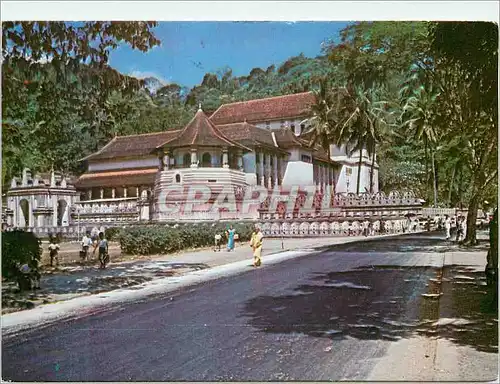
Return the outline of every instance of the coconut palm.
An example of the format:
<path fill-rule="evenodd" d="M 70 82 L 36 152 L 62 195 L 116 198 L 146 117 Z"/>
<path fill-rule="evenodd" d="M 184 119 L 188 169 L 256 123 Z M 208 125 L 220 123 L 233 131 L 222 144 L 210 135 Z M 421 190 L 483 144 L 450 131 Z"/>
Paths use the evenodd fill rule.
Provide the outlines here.
<path fill-rule="evenodd" d="M 438 92 L 434 91 L 431 83 L 427 86 L 421 85 L 414 90 L 404 105 L 401 118 L 403 122 L 403 127 L 407 127 L 413 134 L 414 138 L 424 143 L 425 152 L 426 174 L 428 174 L 429 153 L 430 154 L 433 177 L 433 186 L 434 206 L 437 207 L 438 196 L 438 192 L 435 156 L 438 140 L 438 132 L 433 120 L 434 116 L 432 108 L 438 96 Z"/>
<path fill-rule="evenodd" d="M 391 124 L 391 117 L 394 113 L 390 111 L 389 105 L 392 104 L 381 99 L 384 92 L 383 88 L 370 88 L 366 89 L 362 86 L 352 86 L 345 89 L 344 103 L 340 108 L 338 115 L 342 117 L 342 123 L 337 125 L 337 143 L 348 143 L 350 154 L 359 153 L 358 173 L 357 182 L 356 193 L 360 194 L 361 169 L 363 158 L 363 151 L 366 150 L 371 160 L 370 193 L 373 193 L 373 176 L 377 144 L 382 140 L 383 133 L 388 134 L 388 129 Z"/>

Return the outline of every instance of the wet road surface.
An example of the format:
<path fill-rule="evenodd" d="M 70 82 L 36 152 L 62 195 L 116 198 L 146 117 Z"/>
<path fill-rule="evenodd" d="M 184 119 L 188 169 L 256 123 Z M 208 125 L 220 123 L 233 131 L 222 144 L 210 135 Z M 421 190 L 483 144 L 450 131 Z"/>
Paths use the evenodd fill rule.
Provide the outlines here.
<path fill-rule="evenodd" d="M 21 381 L 147 381 L 340 380 L 364 380 L 378 361 L 384 357 L 391 343 L 417 336 L 444 338 L 459 346 L 466 346 L 482 352 L 497 353 L 498 337 L 497 308 L 485 289 L 483 272 L 457 265 L 442 267 L 444 255 L 450 248 L 440 237 L 425 234 L 335 246 L 323 252 L 184 289 L 162 297 L 111 309 L 105 313 L 76 319 L 2 340 L 2 379 Z"/>

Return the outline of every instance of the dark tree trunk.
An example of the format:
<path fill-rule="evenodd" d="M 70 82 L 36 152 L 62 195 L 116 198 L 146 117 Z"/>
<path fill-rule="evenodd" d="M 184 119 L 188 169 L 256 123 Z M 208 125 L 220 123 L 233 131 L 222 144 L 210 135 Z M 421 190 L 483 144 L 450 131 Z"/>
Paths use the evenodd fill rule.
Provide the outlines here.
<path fill-rule="evenodd" d="M 438 204 L 437 182 L 436 168 L 435 163 L 435 159 L 434 152 L 431 148 L 431 160 L 432 164 L 433 180 L 433 191 L 434 203 L 434 207 L 437 208 Z"/>
<path fill-rule="evenodd" d="M 449 189 L 448 198 L 448 206 L 451 207 L 452 193 L 454 185 L 455 177 L 458 166 L 458 162 L 453 168 L 451 178 Z"/>
<path fill-rule="evenodd" d="M 374 174 L 373 176 L 374 171 L 375 155 L 376 153 L 375 148 L 372 155 L 372 159 L 370 169 L 370 194 L 373 194 L 374 190 L 373 180 L 374 178 Z"/>
<path fill-rule="evenodd" d="M 359 195 L 360 193 L 360 185 L 362 160 L 362 155 L 363 153 L 361 148 L 360 151 L 359 161 L 358 168 L 358 174 L 357 181 L 356 194 Z"/>
<path fill-rule="evenodd" d="M 471 199 L 468 206 L 467 221 L 466 237 L 464 243 L 471 245 L 477 245 L 476 230 L 476 223 L 478 208 L 480 197 L 479 195 L 475 194 Z"/>

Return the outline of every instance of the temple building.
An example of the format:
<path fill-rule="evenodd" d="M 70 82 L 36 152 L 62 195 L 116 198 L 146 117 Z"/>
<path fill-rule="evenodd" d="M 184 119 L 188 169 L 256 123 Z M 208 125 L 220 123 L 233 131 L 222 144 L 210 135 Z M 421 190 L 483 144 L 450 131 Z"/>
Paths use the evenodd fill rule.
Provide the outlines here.
<path fill-rule="evenodd" d="M 140 197 L 143 192 L 149 194 L 153 191 L 159 167 L 175 176 L 169 182 L 186 183 L 197 179 L 213 183 L 219 182 L 200 175 L 213 173 L 216 168 L 229 169 L 225 174 L 233 178 L 236 184 L 261 185 L 270 188 L 276 185 L 307 185 L 330 186 L 338 193 L 355 192 L 358 172 L 359 154 L 347 155 L 345 150 L 332 145 L 330 150 L 331 158 L 320 146 L 311 147 L 305 137 L 311 105 L 316 101 L 313 92 L 301 93 L 222 105 L 209 117 L 200 109 L 184 129 L 155 133 L 116 137 L 99 151 L 86 157 L 87 171 L 77 180 L 76 187 L 82 193 L 82 200 Z M 370 189 L 370 158 L 363 152 L 360 191 L 365 192 Z M 378 165 L 374 165 L 373 192 L 378 192 Z"/>
<path fill-rule="evenodd" d="M 319 146 L 311 146 L 307 129 L 315 96 L 310 92 L 225 104 L 208 117 L 201 107 L 186 126 L 179 130 L 115 137 L 98 151 L 84 158 L 86 171 L 70 186 L 65 180 L 52 175 L 50 181 L 24 173 L 22 180 L 15 179 L 8 194 L 11 222 L 16 226 L 30 227 L 67 225 L 71 218 L 80 224 L 108 223 L 112 225 L 132 222 L 169 221 L 179 219 L 173 214 L 163 214 L 159 208 L 161 192 L 172 185 L 187 186 L 195 184 L 207 185 L 213 190 L 259 185 L 267 188 L 299 186 L 316 186 L 317 190 L 333 193 L 356 192 L 359 158 L 359 154 L 348 155 L 344 149 L 331 145 L 330 154 Z M 363 151 L 361 170 L 360 192 L 370 191 L 370 172 L 373 168 L 373 193 L 378 192 L 378 164 L 372 167 L 368 154 Z M 224 218 L 199 215 L 182 219 L 211 220 Z M 51 196 L 46 200 L 39 196 Z"/>

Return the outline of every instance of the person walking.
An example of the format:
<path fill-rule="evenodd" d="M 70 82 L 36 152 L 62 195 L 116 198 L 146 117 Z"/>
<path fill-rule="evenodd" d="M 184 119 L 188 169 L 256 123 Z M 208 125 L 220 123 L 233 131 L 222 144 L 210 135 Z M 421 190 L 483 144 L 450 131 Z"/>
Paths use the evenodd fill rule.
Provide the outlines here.
<path fill-rule="evenodd" d="M 446 233 L 446 240 L 449 240 L 451 236 L 450 234 L 451 226 L 451 221 L 448 215 L 445 215 L 444 222 L 444 226 Z"/>
<path fill-rule="evenodd" d="M 233 250 L 234 250 L 235 242 L 235 234 L 236 232 L 232 225 L 231 225 L 229 229 L 226 233 L 227 237 L 228 237 L 227 250 L 229 252 Z"/>
<path fill-rule="evenodd" d="M 89 251 L 90 247 L 92 244 L 92 240 L 90 236 L 90 233 L 87 232 L 83 237 L 82 242 L 82 252 L 81 257 L 83 261 L 87 260 L 88 258 Z"/>
<path fill-rule="evenodd" d="M 53 267 L 54 265 L 54 260 L 55 262 L 56 267 L 57 267 L 59 263 L 58 258 L 58 253 L 60 248 L 56 241 L 55 237 L 51 236 L 49 242 L 50 242 L 48 247 L 50 258 L 50 266 Z"/>
<path fill-rule="evenodd" d="M 98 249 L 99 247 L 98 256 L 100 263 L 100 269 L 105 269 L 106 267 L 107 262 L 109 262 L 108 245 L 107 239 L 105 239 L 104 234 L 105 233 L 101 232 L 99 234 Z M 95 250 L 94 248 L 94 254 L 95 252 L 96 248 Z"/>
<path fill-rule="evenodd" d="M 257 227 L 256 226 L 254 235 L 252 235 L 252 240 L 251 245 L 253 249 L 253 253 L 254 261 L 253 263 L 254 267 L 259 267 L 261 264 L 262 249 L 263 243 L 263 235 L 259 227 Z"/>

